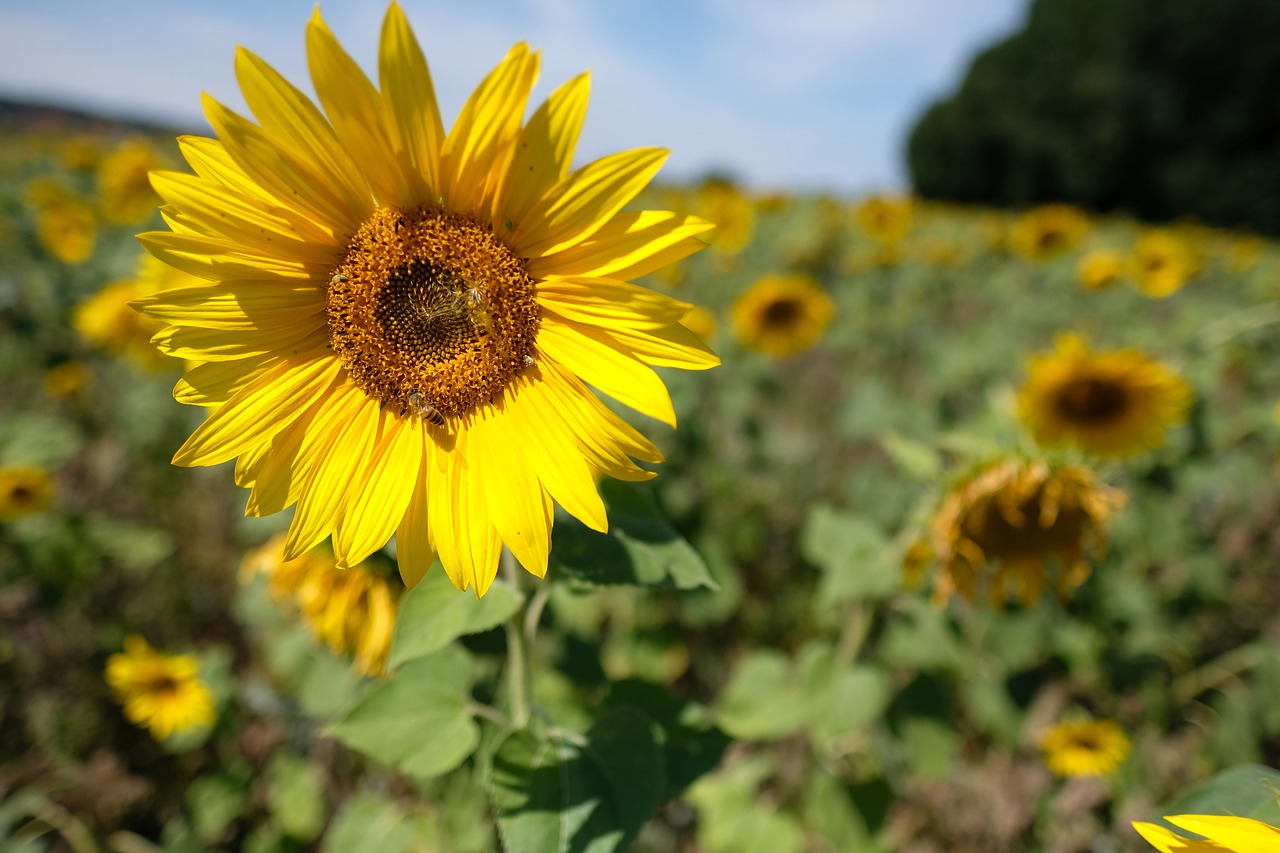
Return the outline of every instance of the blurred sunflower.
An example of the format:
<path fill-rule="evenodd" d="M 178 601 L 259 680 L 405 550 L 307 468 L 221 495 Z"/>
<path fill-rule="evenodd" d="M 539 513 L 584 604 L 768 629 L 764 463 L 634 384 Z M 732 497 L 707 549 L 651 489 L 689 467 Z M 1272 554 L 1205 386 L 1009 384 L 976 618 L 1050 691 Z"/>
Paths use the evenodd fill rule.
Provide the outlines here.
<path fill-rule="evenodd" d="M 27 201 L 35 210 L 37 237 L 42 247 L 54 258 L 64 263 L 75 265 L 85 262 L 92 254 L 96 240 L 97 222 L 93 209 L 76 199 L 69 191 L 52 181 L 38 178 L 26 186 Z"/>
<path fill-rule="evenodd" d="M 1090 220 L 1079 208 L 1062 204 L 1050 204 L 1038 207 L 1024 213 L 1013 225 L 1008 236 L 1008 245 L 1012 251 L 1028 259 L 1038 261 L 1052 259 L 1072 249 L 1089 230 Z"/>
<path fill-rule="evenodd" d="M 96 137 L 89 135 L 73 136 L 64 141 L 59 148 L 61 163 L 70 170 L 93 169 L 100 163 L 103 155 L 101 141 Z"/>
<path fill-rule="evenodd" d="M 873 195 L 862 200 L 856 207 L 855 214 L 858 224 L 865 233 L 877 242 L 893 244 L 902 240 L 911 229 L 914 216 L 914 204 L 912 198 Z"/>
<path fill-rule="evenodd" d="M 1077 279 L 1082 286 L 1088 290 L 1101 290 L 1116 283 L 1124 270 L 1124 261 L 1120 254 L 1112 250 L 1101 249 L 1087 252 L 1080 260 L 1076 269 Z"/>
<path fill-rule="evenodd" d="M 819 340 L 834 314 L 834 304 L 816 281 L 802 275 L 764 276 L 738 297 L 732 308 L 732 317 L 738 337 L 743 345 L 776 357 L 789 357 L 805 351 Z"/>
<path fill-rule="evenodd" d="M 139 259 L 135 277 L 108 283 L 94 295 L 77 306 L 71 323 L 84 339 L 112 354 L 122 355 L 142 369 L 156 371 L 170 370 L 175 364 L 151 341 L 165 329 L 163 324 L 139 313 L 131 307 L 134 301 L 161 291 L 169 287 L 205 285 L 206 281 L 178 270 L 144 253 Z"/>
<path fill-rule="evenodd" d="M 97 173 L 100 210 L 105 221 L 115 224 L 134 224 L 146 221 L 155 213 L 159 199 L 150 182 L 149 175 L 151 171 L 163 168 L 166 163 L 149 141 L 143 138 L 134 138 L 121 143 L 101 160 Z"/>
<path fill-rule="evenodd" d="M 1181 836 L 1158 824 L 1134 821 L 1133 825 L 1140 835 L 1162 853 L 1220 853 L 1225 850 L 1231 853 L 1274 853 L 1280 849 L 1280 828 L 1246 817 L 1215 815 L 1175 815 L 1163 819 L 1189 833 L 1201 836 L 1207 840 L 1191 839 Z"/>
<path fill-rule="evenodd" d="M 136 725 L 149 729 L 155 740 L 163 740 L 176 733 L 211 726 L 216 718 L 212 694 L 199 676 L 199 663 L 194 655 L 166 655 L 154 650 L 141 636 L 131 635 L 124 639 L 124 652 L 110 655 L 104 676 L 124 708 L 125 716 Z"/>
<path fill-rule="evenodd" d="M 755 206 L 750 198 L 733 182 L 724 178 L 712 178 L 703 182 L 696 191 L 696 208 L 699 215 L 715 225 L 715 230 L 711 237 L 711 247 L 721 256 L 736 257 L 749 245 L 755 230 Z"/>
<path fill-rule="evenodd" d="M 285 536 L 278 535 L 245 556 L 241 568 L 241 580 L 247 581 L 257 574 L 266 575 L 268 592 L 279 605 L 298 608 L 317 638 L 338 654 L 353 654 L 356 668 L 364 675 L 375 676 L 384 672 L 396 619 L 396 601 L 385 578 L 362 565 L 344 569 L 337 568 L 332 554 L 325 549 L 315 549 L 294 560 L 284 560 Z"/>
<path fill-rule="evenodd" d="M 1038 603 L 1048 582 L 1047 558 L 1056 556 L 1059 568 L 1054 588 L 1064 599 L 1088 578 L 1091 570 L 1085 556 L 1102 551 L 1110 516 L 1128 500 L 1122 492 L 1098 483 L 1092 471 L 1076 466 L 1052 466 L 1042 461 L 1007 459 L 986 467 L 957 484 L 943 499 L 931 523 L 929 538 L 917 540 L 903 562 L 907 583 L 916 583 L 932 559 L 940 564 L 940 575 L 934 587 L 934 603 L 940 607 L 955 593 L 975 602 L 986 572 L 986 592 L 992 605 L 1000 608 L 1011 592 L 1028 608 Z"/>
<path fill-rule="evenodd" d="M 1046 763 L 1055 774 L 1063 776 L 1109 775 L 1121 765 L 1130 752 L 1131 746 L 1129 738 L 1118 724 L 1111 720 L 1078 720 L 1059 723 L 1047 731 L 1040 744 Z"/>
<path fill-rule="evenodd" d="M 52 366 L 46 370 L 44 377 L 44 388 L 50 396 L 60 399 L 67 399 L 82 393 L 88 384 L 89 378 L 88 370 L 82 361 L 68 360 Z"/>
<path fill-rule="evenodd" d="M 1117 456 L 1132 454 L 1163 445 L 1167 427 L 1184 422 L 1193 392 L 1183 380 L 1162 365 L 1133 350 L 1092 352 L 1076 334 L 1061 334 L 1052 353 L 1033 356 L 1029 361 L 1027 382 L 1018 394 L 1019 413 L 1037 441 L 1045 445 L 1073 444 L 1090 453 Z"/>
<path fill-rule="evenodd" d="M 714 335 L 717 327 L 717 321 L 715 315 L 705 307 L 697 305 L 692 305 L 681 319 L 681 324 L 704 341 L 710 341 Z"/>
<path fill-rule="evenodd" d="M 1247 235 L 1231 241 L 1224 254 L 1224 264 L 1228 272 L 1234 275 L 1242 275 L 1253 269 L 1261 259 L 1263 251 L 1266 247 L 1266 242 L 1261 238 L 1254 235 Z"/>
<path fill-rule="evenodd" d="M 43 469 L 31 466 L 0 467 L 0 521 L 11 521 L 21 517 L 45 511 L 51 506 L 54 495 L 53 481 Z"/>
<path fill-rule="evenodd" d="M 1152 298 L 1168 297 L 1182 288 L 1198 267 L 1195 253 L 1185 241 L 1171 231 L 1157 229 L 1146 232 L 1135 246 L 1129 261 L 1129 272 L 1138 290 L 1145 295 Z"/>
<path fill-rule="evenodd" d="M 341 47 L 317 12 L 308 24 L 306 48 L 322 111 L 257 56 L 240 48 L 235 69 L 257 125 L 206 96 L 205 111 L 220 139 L 182 138 L 179 146 L 197 174 L 153 173 L 172 231 L 140 237 L 157 258 L 219 284 L 167 291 L 138 301 L 139 310 L 172 326 L 156 344 L 173 356 L 200 361 L 174 391 L 179 401 L 209 407 L 209 416 L 173 458 L 177 465 L 215 465 L 239 456 L 235 479 L 252 490 L 246 512 L 267 515 L 297 503 L 284 553 L 295 559 L 332 534 L 339 567 L 355 565 L 395 536 L 405 582 L 415 584 L 438 555 L 453 584 L 482 596 L 494 578 L 503 544 L 537 577 L 547 570 L 553 501 L 597 531 L 608 526 L 595 478 L 649 479 L 633 459 L 661 462 L 659 450 L 601 402 L 587 385 L 674 427 L 675 415 L 665 385 L 649 365 L 705 370 L 719 361 L 680 321 L 690 306 L 627 282 L 704 248 L 705 220 L 658 211 L 620 212 L 652 178 L 667 156 L 660 148 L 613 154 L 569 172 L 587 101 L 588 74 L 567 82 L 522 122 L 541 59 L 519 43 L 473 93 L 447 135 L 442 125 L 425 59 L 399 5 L 391 4 L 382 27 L 379 91 Z"/>

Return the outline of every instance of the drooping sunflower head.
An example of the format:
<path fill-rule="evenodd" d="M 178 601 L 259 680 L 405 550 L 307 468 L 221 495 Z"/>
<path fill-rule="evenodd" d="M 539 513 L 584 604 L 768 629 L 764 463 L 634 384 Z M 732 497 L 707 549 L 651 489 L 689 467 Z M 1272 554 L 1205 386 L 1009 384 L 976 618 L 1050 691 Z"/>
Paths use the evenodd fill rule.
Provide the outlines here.
<path fill-rule="evenodd" d="M 1165 298 L 1179 291 L 1197 270 L 1198 264 L 1195 253 L 1188 244 L 1175 233 L 1162 229 L 1155 229 L 1145 233 L 1134 247 L 1129 263 L 1129 271 L 1138 290 L 1149 298 Z"/>
<path fill-rule="evenodd" d="M 834 315 L 834 303 L 817 282 L 804 275 L 773 275 L 760 278 L 736 300 L 732 308 L 732 318 L 739 340 L 746 346 L 776 357 L 789 357 L 805 351 L 819 340 Z"/>
<path fill-rule="evenodd" d="M 1076 268 L 1077 279 L 1084 288 L 1091 291 L 1102 290 L 1115 284 L 1124 270 L 1124 261 L 1121 255 L 1113 250 L 1099 249 L 1087 253 L 1080 260 Z"/>
<path fill-rule="evenodd" d="M 104 676 L 124 708 L 125 716 L 134 724 L 148 729 L 156 740 L 162 740 L 186 730 L 211 726 L 216 718 L 212 694 L 199 676 L 199 664 L 194 654 L 167 655 L 155 650 L 141 636 L 131 635 L 124 640 L 124 652 L 110 655 Z"/>
<path fill-rule="evenodd" d="M 1192 398 L 1190 386 L 1169 369 L 1134 350 L 1092 352 L 1080 337 L 1070 334 L 1060 336 L 1054 352 L 1034 356 L 1029 360 L 1028 379 L 1019 394 L 1019 413 L 1037 441 L 1047 446 L 1072 444 L 1089 453 L 1111 456 L 1129 455 L 1163 445 L 1167 428 L 1183 422 Z"/>
<path fill-rule="evenodd" d="M 1121 727 L 1113 720 L 1078 720 L 1059 723 L 1048 730 L 1040 744 L 1046 763 L 1055 774 L 1062 776 L 1110 775 L 1121 765 L 1130 752 L 1130 740 Z"/>
<path fill-rule="evenodd" d="M 855 213 L 858 224 L 867 235 L 878 242 L 893 244 L 903 239 L 911 229 L 914 218 L 914 202 L 910 197 L 873 195 L 864 199 L 857 205 Z"/>
<path fill-rule="evenodd" d="M 719 361 L 680 321 L 690 306 L 628 282 L 702 249 L 709 222 L 664 211 L 621 212 L 659 170 L 667 152 L 653 148 L 624 152 L 570 169 L 589 94 L 587 74 L 571 79 L 525 118 L 540 59 L 524 45 L 516 45 L 471 95 L 447 133 L 439 114 L 426 60 L 399 6 L 392 3 L 383 22 L 376 87 L 338 43 L 317 11 L 307 29 L 307 52 L 319 108 L 255 54 L 239 50 L 236 73 L 256 123 L 206 97 L 205 109 L 219 139 L 183 138 L 179 147 L 196 174 L 152 173 L 171 231 L 142 235 L 145 246 L 163 261 L 207 281 L 138 300 L 138 309 L 168 325 L 155 341 L 168 354 L 200 363 L 176 387 L 179 401 L 207 407 L 210 416 L 174 457 L 179 465 L 212 465 L 237 457 L 237 482 L 252 489 L 246 512 L 263 515 L 297 505 L 284 550 L 292 560 L 331 535 L 339 567 L 353 566 L 395 536 L 401 572 L 412 585 L 437 555 L 455 585 L 483 594 L 493 580 L 503 545 L 536 576 L 546 572 L 554 503 L 600 531 L 608 525 L 595 482 L 604 475 L 637 480 L 653 476 L 634 461 L 660 462 L 658 450 L 596 398 L 588 386 L 674 426 L 670 397 L 651 365 L 703 370 Z"/>
<path fill-rule="evenodd" d="M 1059 567 L 1053 584 L 1060 597 L 1068 597 L 1091 573 L 1088 557 L 1101 551 L 1111 515 L 1125 504 L 1125 494 L 1098 482 L 1090 470 L 1076 466 L 1054 466 L 1042 461 L 1006 459 L 984 468 L 957 484 L 943 499 L 931 522 L 929 538 L 920 540 L 907 554 L 906 566 L 909 576 L 920 576 L 931 558 L 938 563 L 939 575 L 934 587 L 934 603 L 942 605 L 955 593 L 975 602 L 983 586 L 992 605 L 999 608 L 1011 594 L 1029 608 L 1038 602 L 1050 581 L 1049 560 L 1055 558 Z"/>
<path fill-rule="evenodd" d="M 1013 226 L 1008 237 L 1009 246 L 1012 251 L 1028 259 L 1038 261 L 1052 259 L 1072 249 L 1089 230 L 1090 224 L 1088 217 L 1079 208 L 1062 204 L 1050 204 L 1035 208 L 1022 215 Z"/>
<path fill-rule="evenodd" d="M 40 468 L 29 466 L 0 467 L 0 521 L 10 521 L 24 516 L 42 512 L 51 506 L 54 495 L 54 484 L 47 472 Z"/>

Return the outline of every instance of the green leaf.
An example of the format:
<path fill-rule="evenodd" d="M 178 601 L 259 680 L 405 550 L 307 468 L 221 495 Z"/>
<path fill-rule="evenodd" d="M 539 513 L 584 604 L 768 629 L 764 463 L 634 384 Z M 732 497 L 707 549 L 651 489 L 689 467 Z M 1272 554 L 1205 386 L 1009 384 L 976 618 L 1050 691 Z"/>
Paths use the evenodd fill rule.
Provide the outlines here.
<path fill-rule="evenodd" d="M 493 759 L 491 797 L 496 808 L 505 850 L 509 853 L 610 853 L 629 844 L 662 801 L 664 786 L 663 754 L 655 740 L 652 721 L 636 709 L 616 709 L 602 716 L 583 739 L 557 730 L 541 737 L 528 730 L 515 731 L 502 742 Z"/>
<path fill-rule="evenodd" d="M 1280 771 L 1263 766 L 1250 764 L 1230 768 L 1205 781 L 1194 786 L 1160 808 L 1151 820 L 1183 835 L 1187 833 L 1162 820 L 1163 816 L 1187 814 L 1214 815 L 1231 815 L 1250 818 L 1280 827 Z"/>
<path fill-rule="evenodd" d="M 401 602 L 389 657 L 389 668 L 394 669 L 411 660 L 431 654 L 445 647 L 461 636 L 487 631 L 502 624 L 518 610 L 521 603 L 518 594 L 501 580 L 494 582 L 484 597 L 477 599 L 472 591 L 458 591 L 437 563 L 414 588 L 406 592 Z"/>
<path fill-rule="evenodd" d="M 419 848 L 417 834 L 403 812 L 393 803 L 368 793 L 358 793 L 347 801 L 335 817 L 329 830 L 324 837 L 321 849 L 324 853 L 362 853 L 373 850 L 383 853 L 411 853 Z"/>
<path fill-rule="evenodd" d="M 26 413 L 6 416 L 0 423 L 0 466 L 17 465 L 31 465 L 48 469 L 56 468 L 83 447 L 84 439 L 79 430 L 72 424 L 64 419 L 37 413 Z"/>
<path fill-rule="evenodd" d="M 104 516 L 93 516 L 85 519 L 85 537 L 106 556 L 128 570 L 144 570 L 152 568 L 171 555 L 175 549 L 173 538 L 168 532 L 142 524 Z"/>
<path fill-rule="evenodd" d="M 270 810 L 283 832 L 290 837 L 303 841 L 311 841 L 318 835 L 325 822 L 326 808 L 323 792 L 323 780 L 317 770 L 301 758 L 286 752 L 278 752 L 272 758 L 267 768 L 269 791 L 268 798 Z"/>
<path fill-rule="evenodd" d="M 722 728 L 733 737 L 748 740 L 772 740 L 785 737 L 801 729 L 807 721 L 804 704 L 796 700 L 799 689 L 789 660 L 777 651 L 765 649 L 751 653 L 739 662 L 723 692 L 717 714 L 717 719 Z"/>
<path fill-rule="evenodd" d="M 891 697 L 889 676 L 882 669 L 870 664 L 839 664 L 828 645 L 815 643 L 803 649 L 798 663 L 803 691 L 803 701 L 799 703 L 805 710 L 815 742 L 821 747 L 849 733 L 866 727 L 881 717 L 887 708 Z"/>
<path fill-rule="evenodd" d="M 670 586 L 680 589 L 717 588 L 703 559 L 659 511 L 649 491 L 636 484 L 607 480 L 601 484 L 601 493 L 608 507 L 609 529 L 607 534 L 596 533 L 572 518 L 558 518 L 553 534 L 554 546 L 551 559 L 558 575 L 593 585 L 618 585 Z"/>
<path fill-rule="evenodd" d="M 452 770 L 473 753 L 479 741 L 479 729 L 472 717 L 470 706 L 471 660 L 459 647 L 449 647 L 433 655 L 409 662 L 373 691 L 343 719 L 330 728 L 329 733 L 353 748 L 411 775 L 421 778 L 431 778 Z"/>
<path fill-rule="evenodd" d="M 612 707 L 632 706 L 639 709 L 657 725 L 666 771 L 666 787 L 662 800 L 672 799 L 681 795 L 695 780 L 714 769 L 720 762 L 731 740 L 723 731 L 716 727 L 709 711 L 701 705 L 671 693 L 660 685 L 636 679 L 631 679 L 611 684 L 607 702 Z"/>
<path fill-rule="evenodd" d="M 198 777 L 188 787 L 184 795 L 194 831 L 205 844 L 212 845 L 221 837 L 229 825 L 239 816 L 247 797 L 247 780 L 225 772 Z"/>
<path fill-rule="evenodd" d="M 897 591 L 901 584 L 899 560 L 879 527 L 865 518 L 842 512 L 825 503 L 816 503 L 808 509 L 801 532 L 800 543 L 802 556 L 824 572 L 818 600 L 828 606 L 847 600 L 883 598 Z"/>
<path fill-rule="evenodd" d="M 913 478 L 928 481 L 935 480 L 941 475 L 942 465 L 940 454 L 933 448 L 926 444 L 906 437 L 891 430 L 880 435 L 879 440 L 881 447 L 905 474 Z"/>

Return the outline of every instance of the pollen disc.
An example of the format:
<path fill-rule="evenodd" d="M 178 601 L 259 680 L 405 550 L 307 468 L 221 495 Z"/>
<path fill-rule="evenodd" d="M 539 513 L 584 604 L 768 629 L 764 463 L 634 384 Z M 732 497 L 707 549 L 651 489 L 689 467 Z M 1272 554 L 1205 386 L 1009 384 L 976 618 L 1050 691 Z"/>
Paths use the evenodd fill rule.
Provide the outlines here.
<path fill-rule="evenodd" d="M 467 216 L 426 207 L 411 212 L 386 206 L 377 210 L 357 231 L 329 281 L 326 308 L 332 346 L 355 383 L 371 398 L 438 424 L 446 417 L 466 416 L 484 403 L 498 402 L 505 387 L 532 362 L 539 322 L 536 288 L 521 259 L 486 226 Z"/>

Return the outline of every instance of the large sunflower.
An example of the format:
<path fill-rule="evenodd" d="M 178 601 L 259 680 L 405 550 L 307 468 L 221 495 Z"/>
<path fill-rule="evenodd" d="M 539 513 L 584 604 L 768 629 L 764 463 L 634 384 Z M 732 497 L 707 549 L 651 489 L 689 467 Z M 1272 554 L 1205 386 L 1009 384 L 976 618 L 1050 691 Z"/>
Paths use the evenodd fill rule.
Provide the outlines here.
<path fill-rule="evenodd" d="M 171 325 L 156 341 L 169 355 L 200 362 L 174 389 L 180 402 L 208 407 L 208 418 L 173 457 L 177 465 L 214 465 L 237 457 L 236 482 L 252 488 L 246 512 L 261 516 L 296 504 L 284 556 L 292 560 L 331 535 L 339 566 L 353 566 L 395 536 L 401 573 L 413 585 L 438 555 L 453 583 L 482 595 L 493 581 L 503 545 L 535 576 L 547 571 L 553 501 L 597 531 L 608 525 L 595 482 L 600 475 L 640 481 L 653 475 L 633 461 L 660 462 L 658 450 L 594 396 L 588 385 L 673 427 L 676 419 L 664 384 L 649 365 L 703 369 L 719 361 L 680 321 L 690 306 L 627 282 L 698 250 L 708 222 L 662 211 L 621 212 L 657 172 L 667 152 L 638 148 L 569 170 L 587 104 L 588 75 L 569 80 L 523 121 L 540 56 L 518 43 L 475 90 L 446 134 L 425 59 L 399 6 L 391 4 L 382 27 L 376 89 L 315 13 L 307 29 L 308 60 L 321 109 L 252 52 L 237 50 L 236 75 L 257 124 L 205 96 L 205 112 L 219 139 L 182 138 L 180 148 L 196 174 L 154 173 L 171 230 L 140 238 L 156 257 L 212 282 L 140 299 L 139 310 Z"/>
<path fill-rule="evenodd" d="M 1038 442 L 1049 445 L 1071 443 L 1088 452 L 1114 456 L 1127 455 L 1162 445 L 1167 427 L 1183 422 L 1192 396 L 1190 386 L 1173 372 L 1135 350 L 1092 352 L 1082 339 L 1072 333 L 1059 337 L 1054 352 L 1030 358 L 1027 381 L 1019 395 L 1019 412 Z"/>

